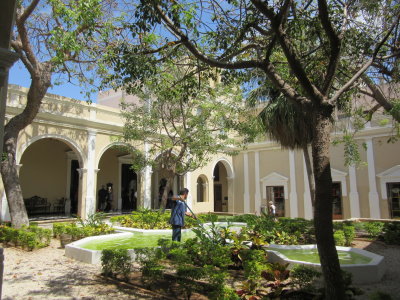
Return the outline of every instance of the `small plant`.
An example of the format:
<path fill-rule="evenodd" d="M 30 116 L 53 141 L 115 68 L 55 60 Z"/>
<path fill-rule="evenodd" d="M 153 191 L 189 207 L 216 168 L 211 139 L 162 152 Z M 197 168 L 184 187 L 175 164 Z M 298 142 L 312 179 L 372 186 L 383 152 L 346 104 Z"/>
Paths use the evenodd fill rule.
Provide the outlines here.
<path fill-rule="evenodd" d="M 390 244 L 396 245 L 400 245 L 400 222 L 393 222 L 389 223 L 385 223 L 383 230 L 384 232 L 383 236 L 385 243 Z"/>
<path fill-rule="evenodd" d="M 392 297 L 388 294 L 384 292 L 378 290 L 378 291 L 373 292 L 369 297 L 369 300 L 392 300 Z"/>
<path fill-rule="evenodd" d="M 345 238 L 345 246 L 351 246 L 354 239 L 356 235 L 355 232 L 355 227 L 352 225 L 344 225 L 343 227 L 343 231 Z"/>
<path fill-rule="evenodd" d="M 127 280 L 132 269 L 131 258 L 128 252 L 128 250 L 124 249 L 106 249 L 102 251 L 101 261 L 102 267 L 102 272 L 105 276 L 116 277 L 121 274 L 125 280 Z"/>
<path fill-rule="evenodd" d="M 290 274 L 292 279 L 294 283 L 299 285 L 301 289 L 305 290 L 309 290 L 312 289 L 312 284 L 315 279 L 321 276 L 321 273 L 314 268 L 299 264 L 301 265 L 297 265 L 292 269 Z"/>
<path fill-rule="evenodd" d="M 346 238 L 343 230 L 336 230 L 338 231 L 334 232 L 334 236 L 335 244 L 338 246 L 345 246 L 346 244 Z"/>
<path fill-rule="evenodd" d="M 383 232 L 384 224 L 383 222 L 367 222 L 363 224 L 363 228 L 367 231 L 369 238 L 374 239 L 375 239 Z"/>

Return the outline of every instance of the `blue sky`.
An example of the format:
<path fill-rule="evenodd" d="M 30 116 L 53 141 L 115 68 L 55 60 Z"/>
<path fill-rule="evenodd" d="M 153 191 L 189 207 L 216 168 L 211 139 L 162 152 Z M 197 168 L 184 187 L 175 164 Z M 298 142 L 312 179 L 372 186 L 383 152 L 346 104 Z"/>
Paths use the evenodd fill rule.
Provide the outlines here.
<path fill-rule="evenodd" d="M 31 78 L 29 73 L 19 60 L 11 69 L 9 75 L 9 83 L 19 85 L 25 87 L 29 87 L 31 82 Z M 65 84 L 54 86 L 49 88 L 48 93 L 50 93 L 68 97 L 80 100 L 85 100 L 84 94 L 80 92 L 85 92 L 79 86 L 68 83 L 63 83 Z M 93 95 L 92 101 L 96 102 L 96 95 Z"/>

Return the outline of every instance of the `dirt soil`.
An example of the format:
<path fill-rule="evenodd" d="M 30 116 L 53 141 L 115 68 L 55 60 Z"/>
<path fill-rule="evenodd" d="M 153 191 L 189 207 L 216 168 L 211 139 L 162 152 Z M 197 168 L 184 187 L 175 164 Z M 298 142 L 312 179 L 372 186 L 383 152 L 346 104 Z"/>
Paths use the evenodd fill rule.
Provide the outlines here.
<path fill-rule="evenodd" d="M 53 240 L 49 247 L 30 252 L 15 248 L 5 248 L 5 254 L 3 288 L 3 300 L 22 299 L 108 299 L 177 299 L 176 295 L 163 295 L 147 290 L 144 286 L 140 286 L 140 280 L 133 280 L 135 286 L 104 278 L 100 274 L 100 266 L 87 264 L 68 258 L 64 255 L 64 249 L 59 248 L 59 240 Z M 367 299 L 370 294 L 377 290 L 390 294 L 393 299 L 400 299 L 400 246 L 388 246 L 380 242 L 371 242 L 367 240 L 356 240 L 354 246 L 385 256 L 387 270 L 381 283 L 357 286 L 366 292 L 360 296 L 357 299 Z M 204 297 L 194 297 L 198 299 L 204 299 Z"/>

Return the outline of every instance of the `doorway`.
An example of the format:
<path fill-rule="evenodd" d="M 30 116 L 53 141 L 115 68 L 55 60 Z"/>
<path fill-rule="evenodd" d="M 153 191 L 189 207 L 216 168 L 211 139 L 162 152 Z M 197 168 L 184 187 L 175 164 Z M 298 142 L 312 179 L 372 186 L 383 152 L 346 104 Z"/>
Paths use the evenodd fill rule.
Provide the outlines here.
<path fill-rule="evenodd" d="M 333 219 L 343 219 L 342 202 L 341 183 L 339 182 L 333 182 L 332 185 L 332 191 L 333 211 Z"/>
<path fill-rule="evenodd" d="M 71 214 L 77 214 L 78 210 L 78 201 L 79 181 L 79 174 L 78 170 L 79 168 L 79 164 L 78 160 L 71 160 L 70 171 L 70 189 L 69 198 L 71 201 Z"/>
<path fill-rule="evenodd" d="M 214 184 L 214 211 L 217 212 L 221 212 L 223 211 L 222 192 L 222 185 L 220 184 Z"/>
<path fill-rule="evenodd" d="M 121 190 L 122 206 L 122 210 L 128 211 L 137 210 L 137 175 L 132 168 L 132 164 L 121 164 Z"/>

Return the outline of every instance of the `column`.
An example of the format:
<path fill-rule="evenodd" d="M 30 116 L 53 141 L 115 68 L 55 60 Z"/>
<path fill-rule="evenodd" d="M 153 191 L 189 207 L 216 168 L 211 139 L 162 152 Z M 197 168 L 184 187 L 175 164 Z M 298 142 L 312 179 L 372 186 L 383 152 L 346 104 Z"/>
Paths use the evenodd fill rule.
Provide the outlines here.
<path fill-rule="evenodd" d="M 192 190 L 191 181 L 191 172 L 187 172 L 185 175 L 184 180 L 184 187 L 188 189 L 189 189 L 189 194 L 187 199 L 187 203 L 188 207 L 192 209 L 193 207 L 193 199 L 192 194 L 197 192 L 197 190 Z M 205 198 L 209 199 L 208 195 L 204 195 Z M 206 189 L 206 193 L 209 193 L 209 189 Z"/>
<path fill-rule="evenodd" d="M 296 174 L 295 165 L 295 155 L 293 150 L 289 150 L 289 156 L 290 176 L 290 192 L 289 196 L 290 206 L 290 218 L 294 218 L 298 217 L 298 208 L 296 183 L 296 179 L 295 172 Z"/>
<path fill-rule="evenodd" d="M 260 179 L 260 168 L 259 155 L 259 151 L 256 151 L 255 154 L 255 212 L 256 214 L 260 214 L 261 208 L 261 198 Z"/>
<path fill-rule="evenodd" d="M 366 138 L 367 152 L 368 174 L 369 189 L 369 193 L 368 198 L 369 198 L 370 218 L 372 218 L 379 219 L 381 216 L 380 212 L 379 197 L 377 192 L 376 183 L 376 177 L 374 160 L 374 156 L 373 143 L 372 138 Z"/>
<path fill-rule="evenodd" d="M 244 213 L 250 213 L 250 204 L 249 185 L 249 176 L 248 157 L 248 152 L 244 152 L 244 167 L 243 165 L 244 171 L 244 193 L 243 197 L 244 205 Z"/>
<path fill-rule="evenodd" d="M 144 183 L 143 203 L 143 208 L 151 209 L 151 178 L 152 170 L 151 166 L 146 166 L 143 171 Z M 149 146 L 146 142 L 144 145 L 144 149 L 146 158 L 148 158 L 149 152 Z"/>
<path fill-rule="evenodd" d="M 235 212 L 235 205 L 234 192 L 234 188 L 233 183 L 234 177 L 227 177 L 228 191 L 228 212 L 236 213 Z"/>
<path fill-rule="evenodd" d="M 88 146 L 87 155 L 87 169 L 86 186 L 86 190 L 85 209 L 84 218 L 96 212 L 96 202 L 95 179 L 96 175 L 95 168 L 95 158 L 96 136 L 96 131 L 91 130 L 88 131 L 88 135 L 87 148 Z"/>
<path fill-rule="evenodd" d="M 354 166 L 349 166 L 349 175 L 350 191 L 349 195 L 350 207 L 350 214 L 351 218 L 360 218 L 361 215 L 360 212 L 359 196 L 357 188 L 356 170 Z"/>
<path fill-rule="evenodd" d="M 304 188 L 304 192 L 303 196 L 304 206 L 304 218 L 307 219 L 312 219 L 313 217 L 313 211 L 311 195 L 308 177 L 306 164 L 304 156 L 304 152 L 303 154 L 303 168 Z"/>

